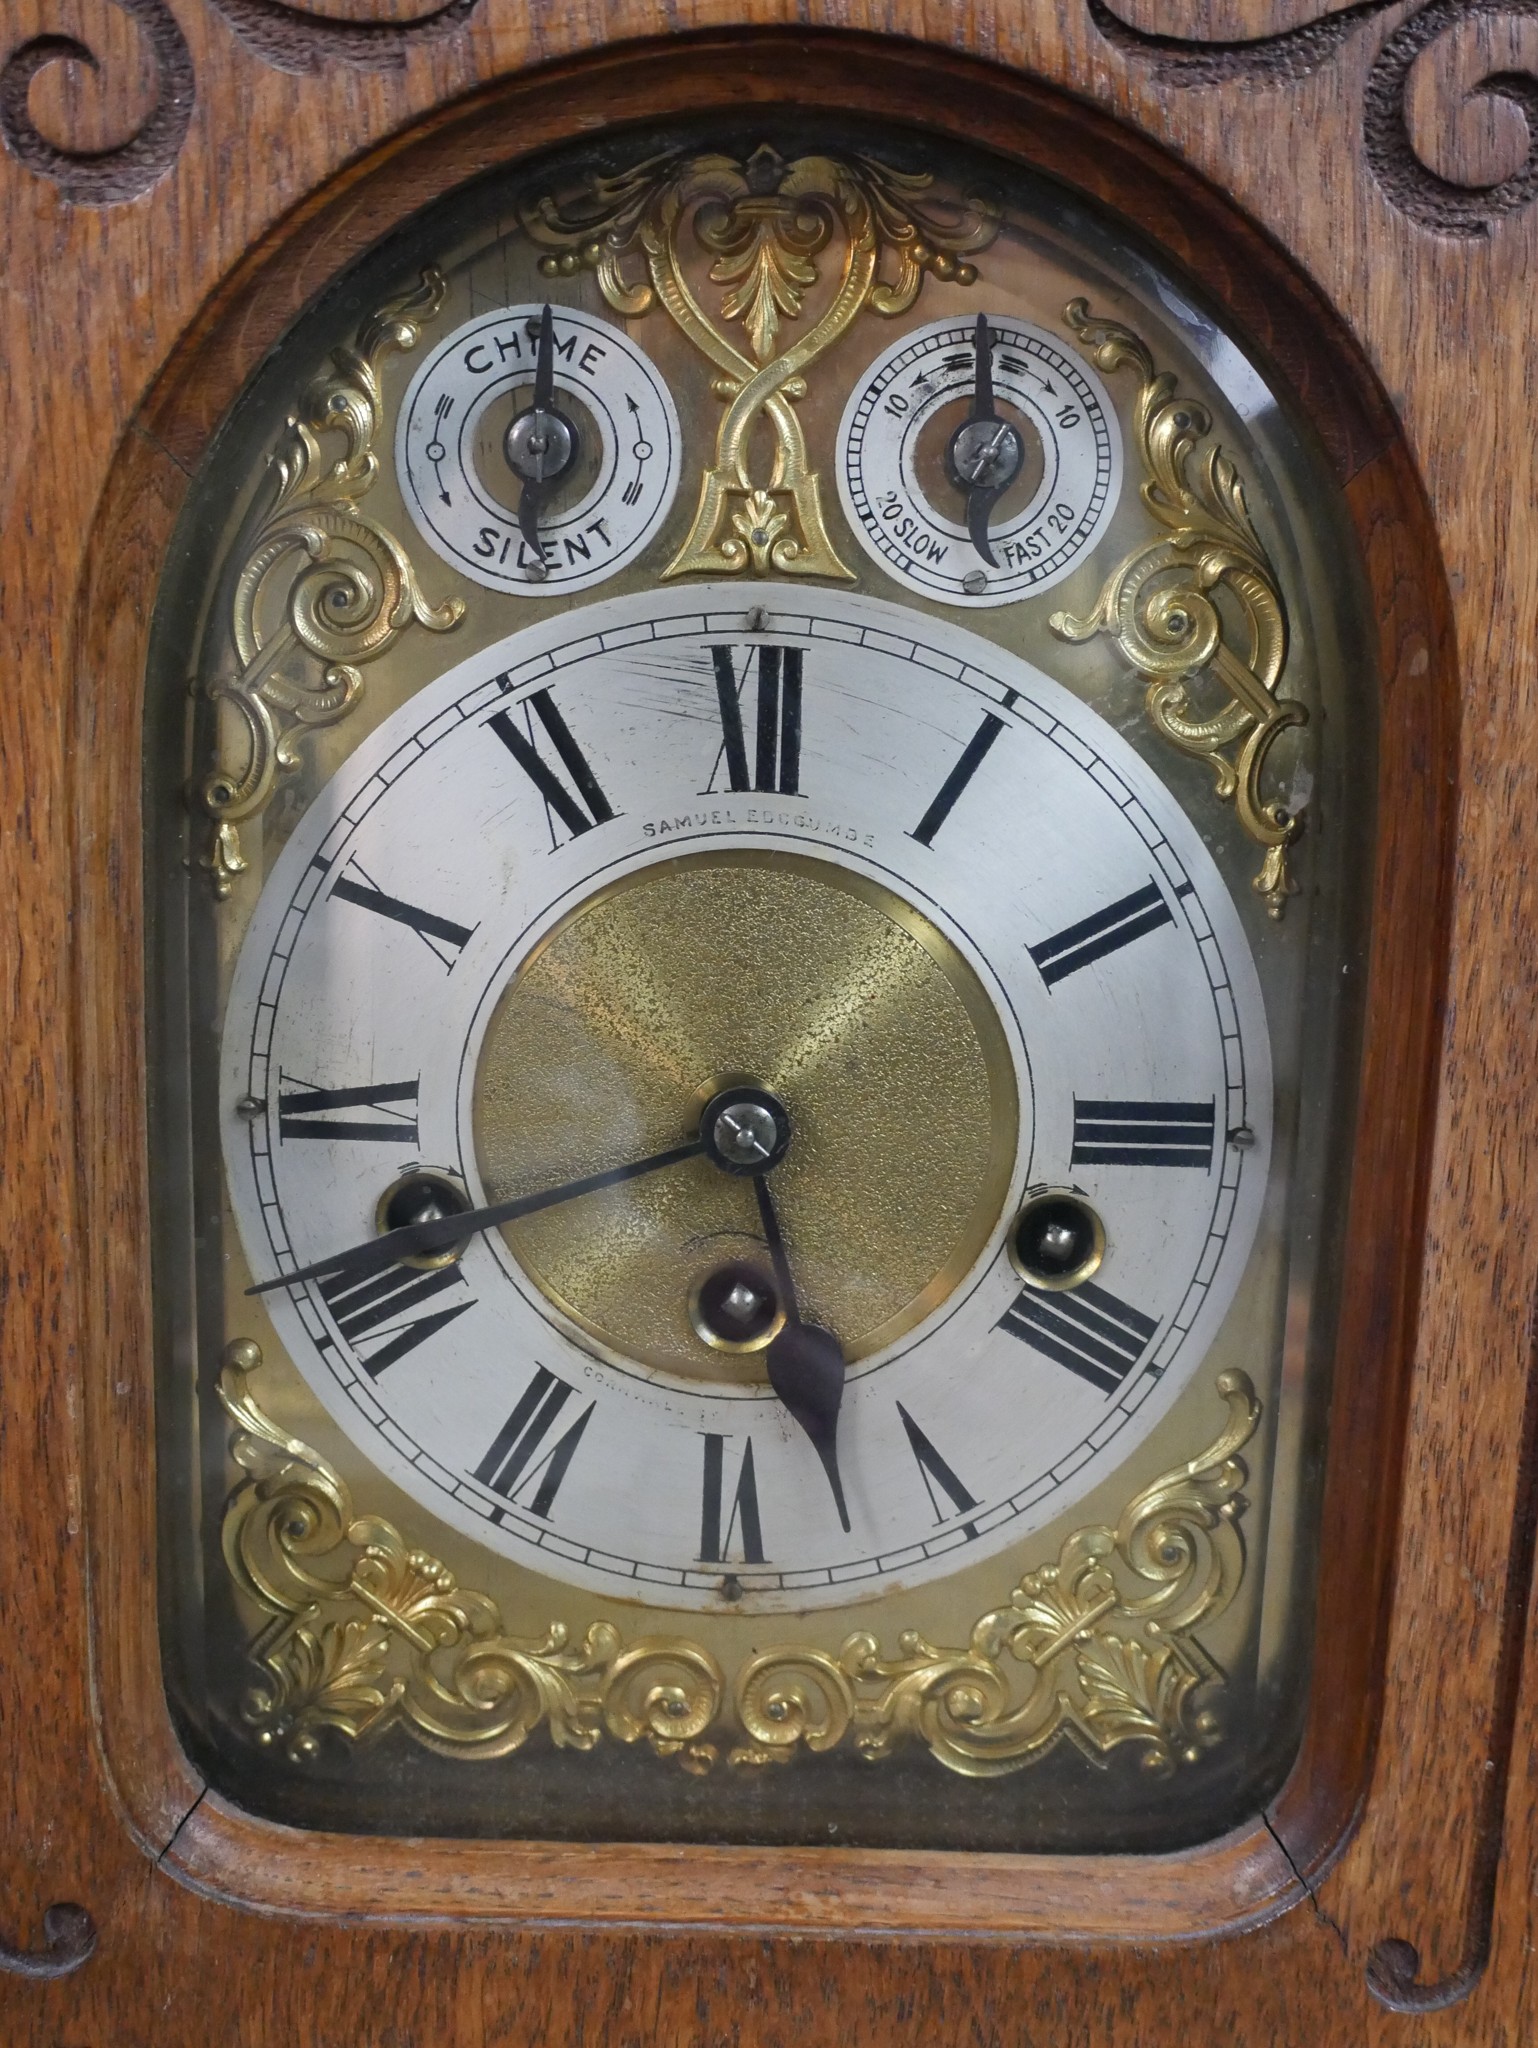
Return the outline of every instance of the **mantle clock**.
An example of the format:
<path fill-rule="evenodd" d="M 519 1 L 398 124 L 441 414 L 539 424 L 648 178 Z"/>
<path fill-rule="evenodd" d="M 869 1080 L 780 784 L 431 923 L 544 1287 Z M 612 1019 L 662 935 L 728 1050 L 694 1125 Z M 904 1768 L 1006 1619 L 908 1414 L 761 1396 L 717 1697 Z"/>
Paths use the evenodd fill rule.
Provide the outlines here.
<path fill-rule="evenodd" d="M 1538 15 L 1526 0 L 1063 0 L 1015 8 L 474 0 L 24 0 L 0 42 L 0 192 L 7 210 L 11 684 L 1 711 L 11 926 L 0 1689 L 10 1821 L 0 1865 L 0 2032 L 40 2044 L 679 2042 L 1513 2043 L 1533 2034 L 1533 1390 L 1534 544 L 1531 277 L 1538 234 Z"/>

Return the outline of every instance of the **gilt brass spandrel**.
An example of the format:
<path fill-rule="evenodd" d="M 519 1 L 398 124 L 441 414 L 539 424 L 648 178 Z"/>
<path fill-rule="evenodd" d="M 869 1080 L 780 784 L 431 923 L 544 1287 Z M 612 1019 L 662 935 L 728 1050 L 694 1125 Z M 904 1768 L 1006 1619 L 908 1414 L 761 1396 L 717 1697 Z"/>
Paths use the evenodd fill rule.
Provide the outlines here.
<path fill-rule="evenodd" d="M 542 942 L 499 1000 L 480 1050 L 474 1120 L 477 1155 L 490 1200 L 499 1200 L 687 1140 L 706 1097 L 726 1078 L 745 1078 L 780 1094 L 796 1132 L 775 1184 L 806 1310 L 840 1332 L 852 1358 L 872 1354 L 923 1319 L 971 1268 L 1000 1222 L 1017 1155 L 1020 1112 L 1008 1039 L 977 974 L 935 925 L 874 882 L 808 857 L 736 852 L 673 860 L 595 894 Z M 518 1261 L 569 1316 L 622 1354 L 662 1368 L 719 1377 L 723 1359 L 694 1332 L 686 1308 L 692 1288 L 719 1262 L 765 1250 L 752 1188 L 700 1161 L 519 1222 L 504 1233 Z"/>
<path fill-rule="evenodd" d="M 888 1655 L 877 1633 L 860 1630 L 833 1644 L 778 1644 L 750 1654 L 731 1672 L 699 1641 L 660 1633 L 629 1640 L 606 1619 L 579 1630 L 556 1618 L 537 1636 L 510 1635 L 498 1606 L 376 1514 L 359 1513 L 340 1471 L 269 1418 L 249 1383 L 263 1361 L 251 1340 L 228 1346 L 218 1392 L 233 1428 L 230 1456 L 249 1476 L 228 1497 L 222 1544 L 232 1578 L 264 1622 L 247 1647 L 255 1673 L 239 1709 L 253 1741 L 306 1764 L 329 1734 L 356 1745 L 397 1725 L 445 1757 L 491 1760 L 513 1754 L 541 1727 L 557 1747 L 590 1752 L 604 1740 L 646 1744 L 695 1775 L 825 1754 L 846 1743 L 873 1764 L 920 1744 L 945 1768 L 969 1779 L 1006 1775 L 1040 1760 L 1061 1737 L 1098 1756 L 1131 1742 L 1151 1775 L 1197 1764 L 1222 1738 L 1222 1673 L 1196 1635 L 1230 1606 L 1245 1576 L 1241 1452 L 1259 1425 L 1261 1409 L 1247 1375 L 1227 1370 L 1215 1386 L 1229 1413 L 1217 1438 L 1129 1498 L 1115 1524 L 1081 1527 L 1063 1540 L 1056 1559 L 1027 1570 L 1002 1606 L 979 1615 L 964 1646 L 936 1645 L 910 1630 Z"/>
<path fill-rule="evenodd" d="M 1100 370 L 1131 369 L 1138 380 L 1134 439 L 1146 474 L 1139 496 L 1165 534 L 1134 551 L 1110 574 L 1090 615 L 1054 612 L 1051 627 L 1066 640 L 1082 641 L 1102 632 L 1112 635 L 1123 657 L 1146 682 L 1148 719 L 1168 743 L 1211 765 L 1218 798 L 1233 802 L 1243 830 L 1266 851 L 1252 886 L 1275 919 L 1298 886 L 1289 869 L 1288 852 L 1303 830 L 1302 817 L 1260 791 L 1271 750 L 1283 730 L 1308 722 L 1305 706 L 1278 693 L 1288 651 L 1287 621 L 1274 569 L 1250 520 L 1242 478 L 1231 457 L 1213 443 L 1191 473 L 1199 444 L 1211 431 L 1211 414 L 1200 402 L 1181 393 L 1172 373 L 1157 370 L 1145 342 L 1120 323 L 1092 316 L 1086 300 L 1075 299 L 1064 316 Z M 1222 695 L 1201 711 L 1194 694 L 1199 679 L 1214 681 Z M 1223 592 L 1240 612 L 1238 631 L 1220 606 Z"/>
<path fill-rule="evenodd" d="M 247 865 L 238 828 L 267 809 L 280 778 L 299 766 L 305 732 L 346 719 L 363 689 L 362 668 L 381 659 L 411 624 L 444 634 L 458 624 L 466 607 L 457 597 L 432 605 L 419 584 L 411 556 L 388 526 L 361 506 L 378 479 L 381 461 L 375 447 L 385 420 L 380 367 L 387 354 L 412 350 L 444 301 L 445 279 L 426 269 L 417 288 L 379 310 L 364 323 L 353 346 L 335 349 L 330 371 L 312 384 L 271 456 L 271 484 L 235 542 L 229 616 L 214 635 L 203 691 L 222 716 L 214 747 L 215 762 L 196 787 L 195 800 L 213 823 L 204 864 L 221 899 Z"/>

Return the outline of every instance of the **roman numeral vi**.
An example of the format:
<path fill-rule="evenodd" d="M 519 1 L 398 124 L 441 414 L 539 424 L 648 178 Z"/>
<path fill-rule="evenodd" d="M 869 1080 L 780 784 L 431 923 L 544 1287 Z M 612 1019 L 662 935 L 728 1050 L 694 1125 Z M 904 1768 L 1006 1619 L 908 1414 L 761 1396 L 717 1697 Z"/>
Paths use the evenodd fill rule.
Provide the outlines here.
<path fill-rule="evenodd" d="M 719 1564 L 727 1559 L 739 1528 L 743 1562 L 762 1565 L 765 1561 L 751 1439 L 745 1442 L 738 1478 L 723 1528 L 725 1437 L 707 1432 L 703 1435 L 704 1455 L 700 1561 Z"/>

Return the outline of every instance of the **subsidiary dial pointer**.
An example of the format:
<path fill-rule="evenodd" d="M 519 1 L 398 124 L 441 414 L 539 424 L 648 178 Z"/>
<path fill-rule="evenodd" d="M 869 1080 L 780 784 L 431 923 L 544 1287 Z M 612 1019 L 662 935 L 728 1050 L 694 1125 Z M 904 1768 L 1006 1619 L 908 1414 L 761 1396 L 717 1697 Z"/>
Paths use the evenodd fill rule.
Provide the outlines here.
<path fill-rule="evenodd" d="M 579 439 L 575 422 L 555 406 L 553 318 L 551 304 L 545 303 L 538 323 L 535 380 L 531 404 L 515 416 L 505 433 L 504 450 L 509 465 L 523 483 L 517 514 L 521 534 L 538 566 L 531 573 L 544 576 L 538 530 L 539 516 L 552 489 L 569 472 L 579 452 Z"/>
<path fill-rule="evenodd" d="M 978 554 L 990 567 L 998 567 L 988 533 L 989 520 L 996 504 L 1021 472 L 1025 448 L 1018 430 L 998 414 L 994 400 L 992 372 L 992 339 L 985 314 L 978 315 L 973 342 L 975 362 L 972 401 L 968 418 L 955 432 L 948 447 L 947 462 L 953 482 L 964 495 L 968 534 Z"/>

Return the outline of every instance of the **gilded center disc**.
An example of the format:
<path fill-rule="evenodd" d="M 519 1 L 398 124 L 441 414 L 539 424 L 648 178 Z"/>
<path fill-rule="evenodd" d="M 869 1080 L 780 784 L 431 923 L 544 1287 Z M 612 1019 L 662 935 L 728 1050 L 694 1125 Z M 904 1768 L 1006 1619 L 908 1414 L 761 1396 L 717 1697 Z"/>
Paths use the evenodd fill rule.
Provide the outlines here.
<path fill-rule="evenodd" d="M 694 1139 L 704 1103 L 727 1083 L 749 1082 L 779 1097 L 794 1133 L 771 1182 L 803 1315 L 834 1330 L 851 1359 L 877 1351 L 927 1316 L 969 1271 L 1000 1219 L 1016 1155 L 1019 1110 L 1012 1058 L 997 1014 L 972 968 L 937 928 L 889 890 L 824 861 L 778 854 L 721 851 L 661 862 L 587 898 L 528 957 L 496 1004 L 482 1048 L 474 1102 L 474 1138 L 487 1200 L 500 1201 L 594 1174 Z M 729 1260 L 769 1263 L 752 1184 L 699 1157 L 537 1213 L 505 1228 L 505 1239 L 528 1277 L 572 1320 L 619 1353 L 656 1367 L 717 1379 L 762 1371 L 754 1355 L 727 1361 L 694 1331 L 688 1305 L 701 1282 Z"/>

